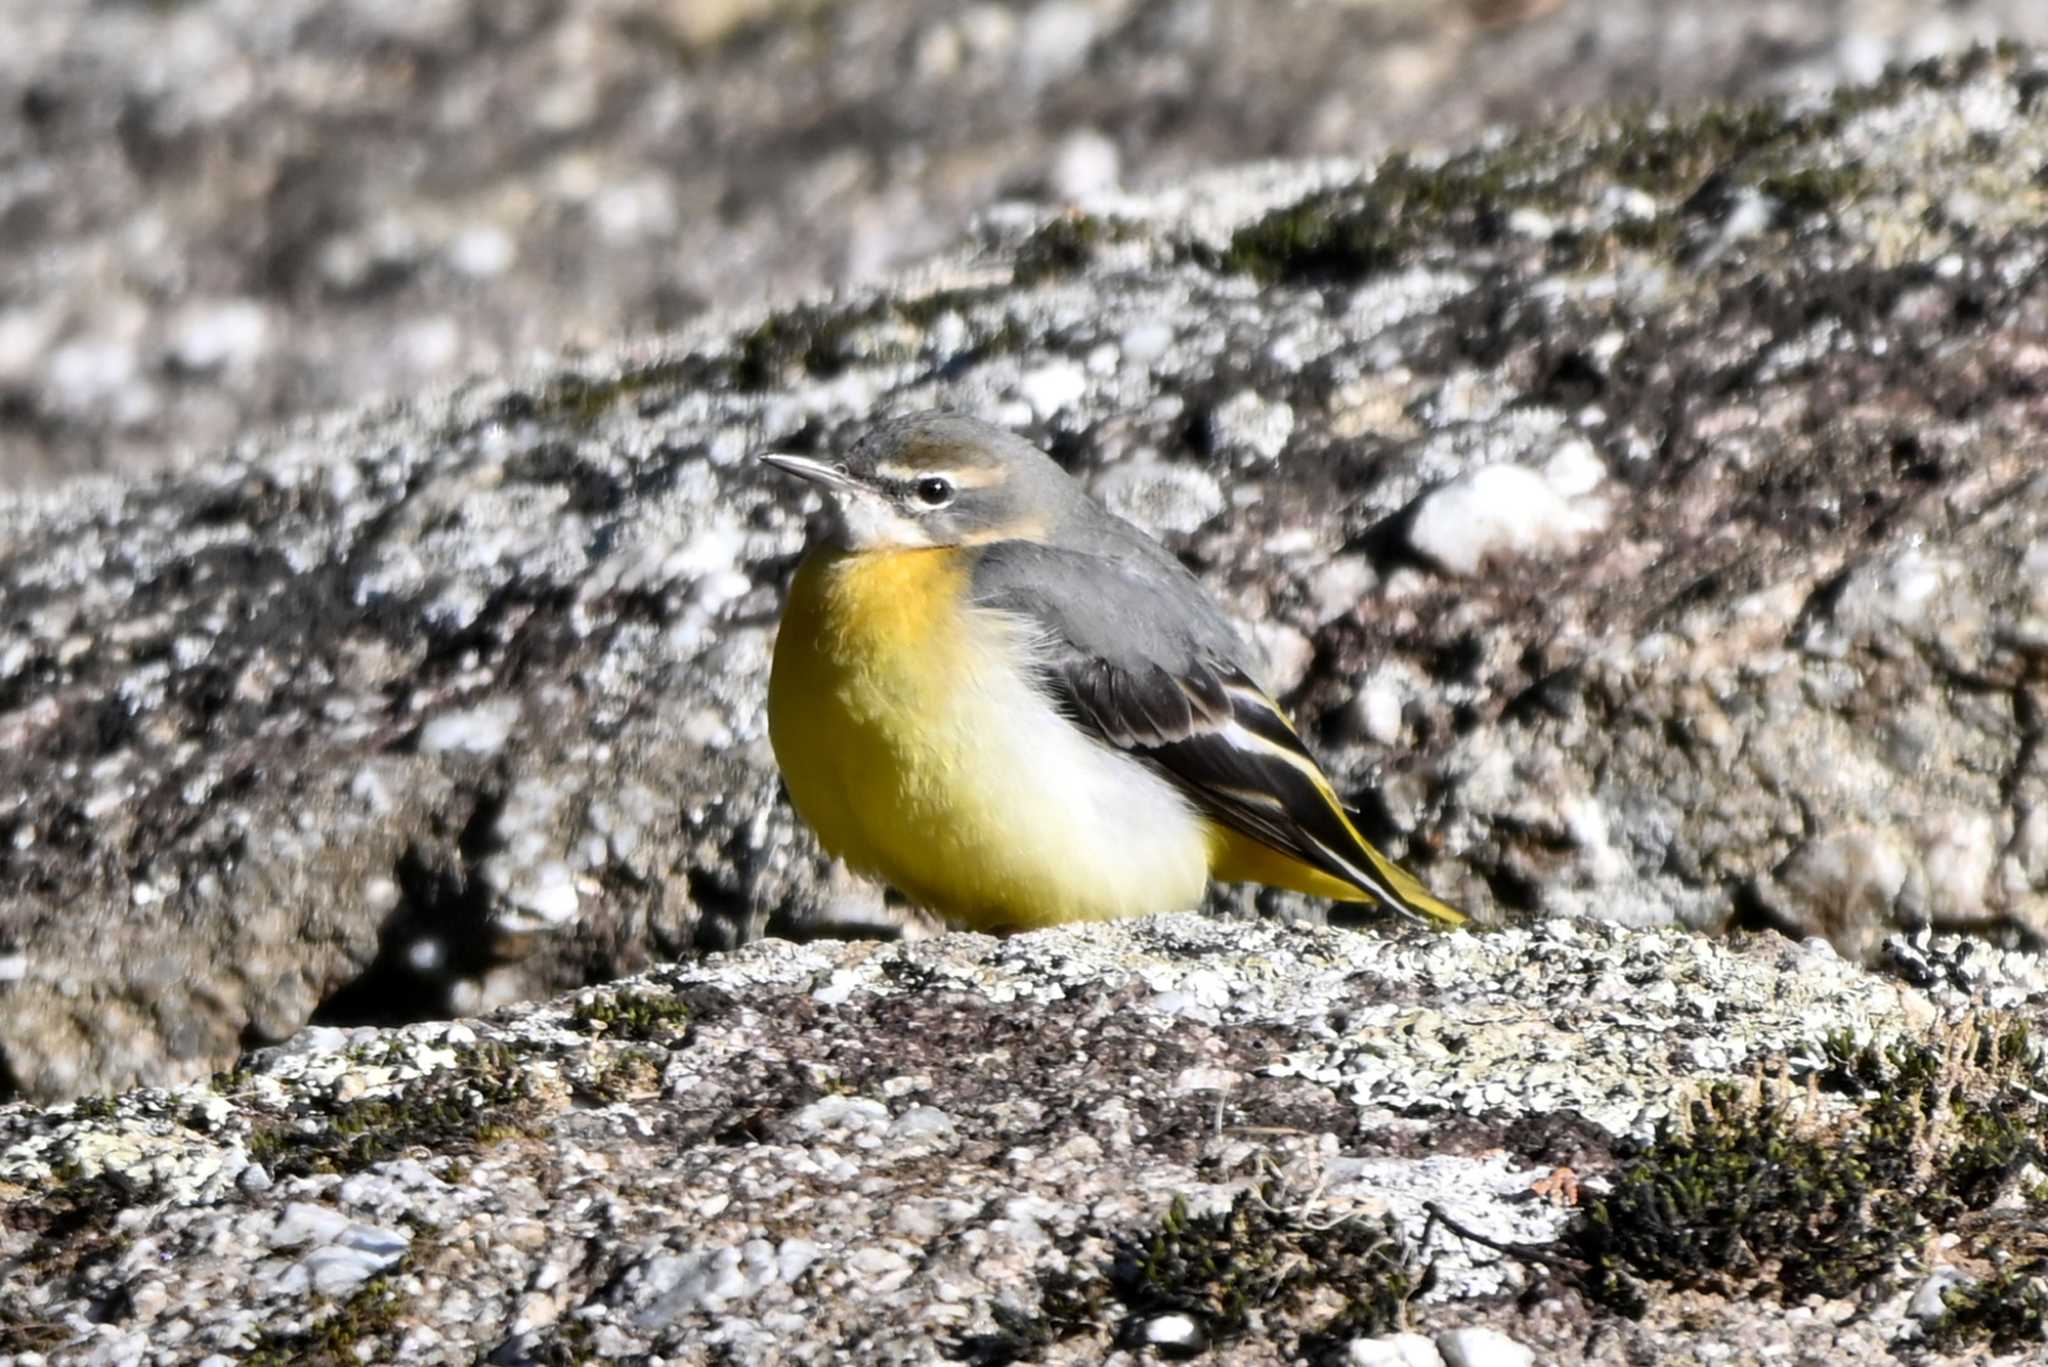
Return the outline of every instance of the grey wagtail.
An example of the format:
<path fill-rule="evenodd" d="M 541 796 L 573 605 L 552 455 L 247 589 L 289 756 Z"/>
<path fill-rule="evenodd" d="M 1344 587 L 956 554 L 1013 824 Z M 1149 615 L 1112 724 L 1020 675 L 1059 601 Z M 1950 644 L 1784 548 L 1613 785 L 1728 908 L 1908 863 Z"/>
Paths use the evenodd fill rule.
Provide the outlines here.
<path fill-rule="evenodd" d="M 1193 907 L 1210 879 L 1252 881 L 1457 924 L 1466 919 L 1365 840 L 1289 721 L 1260 685 L 1247 648 L 1196 579 L 1162 546 L 1094 502 L 1052 459 L 1016 435 L 959 415 L 928 413 L 878 424 L 838 463 L 778 453 L 760 459 L 823 488 L 838 513 L 830 534 L 809 550 L 791 585 L 775 649 L 767 704 L 771 740 L 794 805 L 828 852 L 961 927 L 1016 930 Z"/>

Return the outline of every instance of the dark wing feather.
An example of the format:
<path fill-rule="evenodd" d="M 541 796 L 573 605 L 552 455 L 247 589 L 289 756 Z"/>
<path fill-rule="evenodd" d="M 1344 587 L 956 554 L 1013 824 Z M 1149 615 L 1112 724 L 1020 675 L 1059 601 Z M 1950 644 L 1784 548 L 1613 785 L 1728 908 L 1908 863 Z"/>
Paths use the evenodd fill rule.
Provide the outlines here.
<path fill-rule="evenodd" d="M 976 573 L 976 603 L 1026 621 L 1039 638 L 1038 662 L 1047 692 L 1072 719 L 1112 746 L 1129 752 L 1169 778 L 1210 818 L 1351 886 L 1397 910 L 1457 924 L 1464 918 L 1360 837 L 1327 779 L 1284 715 L 1251 677 L 1242 644 L 1190 575 L 1155 545 L 1158 557 L 1104 556 L 1011 541 L 988 548 Z"/>

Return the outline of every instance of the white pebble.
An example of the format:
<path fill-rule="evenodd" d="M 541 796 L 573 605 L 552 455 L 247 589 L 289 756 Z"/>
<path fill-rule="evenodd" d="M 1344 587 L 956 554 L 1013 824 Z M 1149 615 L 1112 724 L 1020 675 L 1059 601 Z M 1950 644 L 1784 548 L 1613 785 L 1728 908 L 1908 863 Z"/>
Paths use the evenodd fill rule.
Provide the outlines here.
<path fill-rule="evenodd" d="M 1435 1344 L 1447 1367 L 1532 1367 L 1536 1356 L 1531 1349 L 1492 1329 L 1474 1327 L 1454 1330 L 1439 1336 Z"/>
<path fill-rule="evenodd" d="M 1243 390 L 1216 408 L 1209 423 L 1211 444 L 1220 453 L 1235 455 L 1249 455 L 1261 460 L 1275 460 L 1284 450 L 1294 430 L 1295 420 L 1291 406 L 1281 401 L 1267 401 L 1251 390 Z"/>
<path fill-rule="evenodd" d="M 500 275 L 512 264 L 517 254 L 516 245 L 510 235 L 496 225 L 479 225 L 463 231 L 454 238 L 447 250 L 448 263 L 458 272 L 476 278 L 488 278 Z"/>
<path fill-rule="evenodd" d="M 1172 324 L 1162 319 L 1149 319 L 1134 324 L 1123 333 L 1119 341 L 1119 347 L 1125 362 L 1135 367 L 1145 368 L 1164 355 L 1174 342 L 1175 334 Z"/>
<path fill-rule="evenodd" d="M 1541 468 L 1546 483 L 1558 496 L 1569 499 L 1580 497 L 1590 493 L 1606 480 L 1607 472 L 1590 442 L 1574 437 L 1561 443 Z"/>
<path fill-rule="evenodd" d="M 1358 694 L 1354 704 L 1356 717 L 1363 734 L 1377 745 L 1392 747 L 1400 740 L 1403 715 L 1403 698 L 1395 682 L 1383 672 L 1374 672 Z"/>
<path fill-rule="evenodd" d="M 248 299 L 236 299 L 186 308 L 175 325 L 169 348 L 172 359 L 182 368 L 192 373 L 245 366 L 260 358 L 268 338 L 268 318 L 260 304 Z"/>
<path fill-rule="evenodd" d="M 1425 496 L 1408 531 L 1412 548 L 1447 572 L 1460 575 L 1475 575 L 1490 558 L 1541 552 L 1562 553 L 1571 551 L 1605 522 L 1595 511 L 1575 508 L 1535 472 L 1515 464 L 1496 464 L 1464 475 Z"/>
<path fill-rule="evenodd" d="M 1068 136 L 1056 150 L 1049 179 L 1053 195 L 1060 200 L 1076 200 L 1115 189 L 1121 173 L 1120 156 L 1116 143 L 1095 129 L 1082 129 Z"/>
<path fill-rule="evenodd" d="M 1184 1352 L 1200 1351 L 1207 1339 L 1198 1324 L 1189 1316 L 1182 1314 L 1169 1314 L 1153 1318 L 1143 1326 L 1143 1338 L 1148 1345 Z"/>
<path fill-rule="evenodd" d="M 1045 420 L 1080 400 L 1087 392 L 1088 381 L 1085 369 L 1072 361 L 1060 360 L 1040 366 L 1022 375 L 1018 382 L 1018 392 L 1039 420 Z"/>
<path fill-rule="evenodd" d="M 1967 1287 L 1973 1284 L 1973 1280 L 1956 1268 L 1943 1266 L 1934 1269 L 1915 1290 L 1908 1305 L 1907 1314 L 1925 1324 L 1931 1325 L 1942 1319 L 1949 1311 L 1944 1298 L 1945 1293 L 1958 1287 Z"/>
<path fill-rule="evenodd" d="M 440 715 L 426 723 L 419 732 L 418 747 L 422 754 L 457 752 L 480 755 L 495 754 L 504 747 L 519 716 L 519 706 L 515 700 L 501 699 L 474 708 Z"/>
<path fill-rule="evenodd" d="M 1432 1341 L 1423 1335 L 1411 1333 L 1401 1333 L 1382 1337 L 1354 1340 L 1347 1347 L 1347 1361 L 1351 1367 L 1443 1367 L 1443 1358 Z"/>

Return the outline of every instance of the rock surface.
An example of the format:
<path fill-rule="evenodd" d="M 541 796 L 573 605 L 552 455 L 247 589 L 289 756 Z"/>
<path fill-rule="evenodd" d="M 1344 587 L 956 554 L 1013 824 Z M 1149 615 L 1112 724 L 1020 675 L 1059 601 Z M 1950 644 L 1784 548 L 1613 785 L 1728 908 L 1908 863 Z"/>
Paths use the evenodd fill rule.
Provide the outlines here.
<path fill-rule="evenodd" d="M 1888 60 L 1913 60 L 1999 37 L 2048 42 L 2048 15 L 2035 0 L 1738 0 L 1700 6 L 1653 0 L 1313 0 L 1270 22 L 1272 0 L 1027 0 L 936 5 L 905 0 L 613 0 L 595 6 L 512 0 L 222 0 L 167 5 L 42 0 L 11 6 L 0 66 L 0 464 L 0 484 L 69 471 L 155 467 L 177 452 L 206 456 L 256 424 L 523 362 L 534 350 L 603 345 L 787 290 L 866 279 L 953 241 L 968 214 L 999 195 L 1058 204 L 1123 182 L 1161 187 L 1217 163 L 1269 156 L 1372 155 L 1390 144 L 1463 142 L 1487 124 L 1603 99 L 1684 101 L 1875 77 Z"/>
<path fill-rule="evenodd" d="M 2041 1119 L 2041 1096 L 1977 1091 L 1975 1007 L 2039 1026 L 2048 991 L 2040 962 L 1969 941 L 1898 945 L 1928 978 L 1923 992 L 1770 934 L 1735 940 L 1554 921 L 1526 931 L 1384 936 L 1184 915 L 998 940 L 960 934 L 911 944 L 761 945 L 480 1021 L 312 1032 L 203 1084 L 57 1108 L 0 1107 L 0 1351 L 87 1364 L 264 1361 L 546 1362 L 658 1355 L 667 1361 L 1154 1362 L 1137 1347 L 1208 1348 L 1213 1362 L 1483 1363 L 1960 1360 L 2007 1321 L 1961 1308 L 2022 1208 L 2021 1151 L 1958 1141 L 1993 1111 L 2024 1127 Z M 1755 1096 L 1797 1120 L 1765 1150 L 1778 1168 L 1815 1154 L 1849 1182 L 1881 1144 L 1851 1037 L 1943 1058 L 1951 1114 L 1899 1139 L 1919 1195 L 1955 1182 L 1941 1219 L 1892 1209 L 1897 1247 L 1873 1262 L 1853 1232 L 1819 1220 L 1788 1248 L 1755 1220 L 1730 1244 L 1710 1241 L 1764 1173 L 1685 1160 L 1650 1137 L 1689 1110 L 1691 1144 L 1746 1143 Z M 1663 1184 L 1663 1244 L 1617 1246 L 1597 1232 L 1650 1177 Z M 1835 1294 L 1797 1295 L 1798 1258 L 1828 1254 L 1863 1272 Z M 1590 1254 L 1603 1248 L 1631 1278 L 1602 1283 Z"/>
<path fill-rule="evenodd" d="M 885 289 L 694 329 L 654 348 L 253 436 L 220 462 L 144 484 L 85 483 L 0 503 L 0 1086 L 38 1098 L 198 1078 L 303 1026 L 433 1018 L 542 994 L 761 934 L 892 923 L 897 915 L 830 872 L 779 801 L 760 705 L 779 587 L 802 543 L 801 506 L 745 459 L 763 445 L 825 450 L 879 412 L 954 406 L 1025 430 L 1180 550 L 1257 635 L 1278 687 L 1374 835 L 1488 923 L 1567 917 L 1708 928 L 1770 924 L 1867 957 L 1891 930 L 1931 924 L 2038 942 L 2048 870 L 2040 663 L 2048 630 L 2048 485 L 2040 439 L 2048 314 L 2043 66 L 2010 52 L 1929 66 L 1879 85 L 1788 106 L 1571 123 L 1442 160 L 1259 168 L 1065 214 L 994 213 L 969 249 Z M 1213 909 L 1321 916 L 1300 899 L 1226 891 Z"/>

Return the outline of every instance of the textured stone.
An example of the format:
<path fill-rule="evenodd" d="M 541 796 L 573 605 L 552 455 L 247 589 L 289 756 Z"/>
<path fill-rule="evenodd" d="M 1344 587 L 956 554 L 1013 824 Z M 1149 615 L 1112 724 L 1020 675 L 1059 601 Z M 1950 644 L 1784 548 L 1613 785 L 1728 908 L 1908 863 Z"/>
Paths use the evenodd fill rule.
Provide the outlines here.
<path fill-rule="evenodd" d="M 169 1364 L 346 1341 L 359 1361 L 551 1360 L 581 1351 L 674 1361 L 917 1361 L 978 1345 L 989 1354 L 1038 1323 L 1036 1361 L 1091 1364 L 1134 1342 L 1180 1351 L 1213 1337 L 1219 1361 L 1298 1362 L 1312 1340 L 1346 1361 L 1376 1364 L 1833 1360 L 1880 1356 L 1940 1317 L 1939 1291 L 1968 1281 L 1897 1270 L 1888 1294 L 1780 1307 L 1764 1294 L 1659 1296 L 1634 1320 L 1557 1289 L 1556 1240 L 1575 1218 L 1560 1172 L 1592 1194 L 1680 1099 L 1777 1075 L 1811 1106 L 1843 1103 L 1808 1089 L 1827 1037 L 1913 1042 L 1992 999 L 2038 1030 L 2048 1013 L 2048 975 L 1967 940 L 1902 945 L 1939 978 L 1925 991 L 1766 935 L 1719 943 L 1690 933 L 1562 923 L 1476 935 L 1409 928 L 1385 935 L 1178 915 L 999 939 L 963 934 L 898 945 L 769 942 L 482 1020 L 363 1030 L 255 1053 L 219 1081 L 52 1108 L 0 1104 L 0 1264 L 8 1268 L 0 1350 Z M 1225 1334 L 1199 1299 L 1175 1308 L 1077 1296 L 1052 1318 L 1047 1289 L 1072 1272 L 1107 1277 L 1121 1249 L 1149 1249 L 1176 1203 L 1191 1221 L 1249 1194 L 1305 1231 L 1389 1218 L 1433 1281 L 1404 1305 L 1405 1334 L 1331 1342 L 1327 1328 L 1357 1285 L 1327 1284 Z"/>

